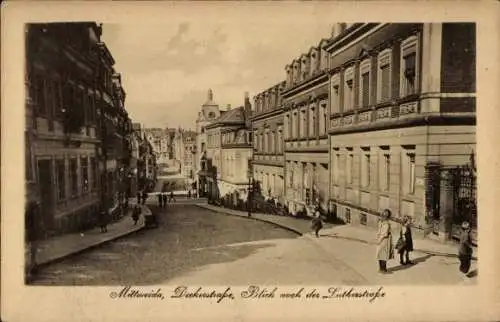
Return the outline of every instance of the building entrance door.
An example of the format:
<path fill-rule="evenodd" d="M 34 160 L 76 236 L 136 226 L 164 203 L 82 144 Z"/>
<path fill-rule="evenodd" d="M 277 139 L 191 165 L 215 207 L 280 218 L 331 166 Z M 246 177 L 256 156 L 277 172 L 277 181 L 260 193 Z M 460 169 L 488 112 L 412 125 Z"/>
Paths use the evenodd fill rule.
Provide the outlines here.
<path fill-rule="evenodd" d="M 40 206 L 41 220 L 42 229 L 40 237 L 46 237 L 48 233 L 52 228 L 53 223 L 54 219 L 54 200 L 53 202 L 54 190 L 52 172 L 51 160 L 38 160 L 38 179 L 40 190 L 41 202 Z"/>

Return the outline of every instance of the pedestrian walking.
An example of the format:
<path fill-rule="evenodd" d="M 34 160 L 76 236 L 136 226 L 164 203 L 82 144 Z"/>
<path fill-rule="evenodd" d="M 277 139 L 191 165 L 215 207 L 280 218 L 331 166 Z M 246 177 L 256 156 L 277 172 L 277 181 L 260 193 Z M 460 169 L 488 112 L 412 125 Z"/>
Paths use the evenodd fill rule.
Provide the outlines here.
<path fill-rule="evenodd" d="M 162 207 L 163 198 L 161 193 L 157 193 L 159 194 L 157 195 L 159 207 Z"/>
<path fill-rule="evenodd" d="M 395 247 L 399 254 L 400 258 L 400 265 L 411 265 L 414 263 L 409 259 L 409 255 L 413 250 L 413 241 L 412 237 L 411 224 L 412 220 L 410 216 L 404 216 L 400 232 L 400 235 Z"/>
<path fill-rule="evenodd" d="M 392 241 L 391 226 L 389 222 L 389 218 L 391 217 L 391 212 L 388 208 L 382 211 L 378 225 L 377 238 L 377 242 L 376 257 L 379 263 L 379 272 L 384 274 L 388 273 L 387 268 L 387 261 L 394 258 L 394 250 Z"/>
<path fill-rule="evenodd" d="M 142 202 L 143 206 L 145 204 L 148 197 L 148 194 L 145 189 L 142 194 Z"/>
<path fill-rule="evenodd" d="M 106 210 L 102 210 L 99 214 L 99 225 L 101 233 L 105 233 L 107 232 L 107 228 L 109 216 L 108 212 Z"/>
<path fill-rule="evenodd" d="M 141 204 L 141 200 L 142 192 L 140 191 L 138 191 L 136 195 L 137 195 L 137 204 Z"/>
<path fill-rule="evenodd" d="M 459 270 L 467 276 L 470 269 L 473 250 L 472 247 L 472 240 L 470 232 L 470 223 L 465 220 L 462 224 L 462 230 L 460 234 L 460 241 L 459 246 L 458 255 L 460 262 Z"/>
<path fill-rule="evenodd" d="M 319 207 L 317 207 L 313 218 L 311 224 L 312 229 L 314 230 L 315 234 L 316 237 L 319 238 L 319 232 L 323 227 L 323 223 L 321 218 L 321 214 L 319 210 Z"/>
<path fill-rule="evenodd" d="M 141 212 L 141 207 L 139 205 L 135 205 L 135 206 L 132 213 L 132 218 L 134 222 L 134 226 L 135 224 L 136 226 L 139 219 Z"/>
<path fill-rule="evenodd" d="M 191 190 L 188 190 L 188 199 L 191 199 Z"/>
<path fill-rule="evenodd" d="M 172 190 L 170 193 L 170 202 L 176 202 L 176 200 L 174 196 L 174 192 Z"/>
<path fill-rule="evenodd" d="M 166 193 L 162 193 L 161 195 L 162 197 L 163 207 L 166 207 L 168 200 Z"/>

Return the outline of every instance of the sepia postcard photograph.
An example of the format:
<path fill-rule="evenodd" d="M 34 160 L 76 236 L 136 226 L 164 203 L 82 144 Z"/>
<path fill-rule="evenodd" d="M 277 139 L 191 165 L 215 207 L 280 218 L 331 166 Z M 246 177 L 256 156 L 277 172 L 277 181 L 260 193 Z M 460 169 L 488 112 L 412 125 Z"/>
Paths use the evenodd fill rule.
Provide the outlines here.
<path fill-rule="evenodd" d="M 479 135 L 480 113 L 486 100 L 481 98 L 481 85 L 498 88 L 497 79 L 480 79 L 488 70 L 480 61 L 484 30 L 499 24 L 492 18 L 480 34 L 480 12 L 488 12 L 487 3 L 467 18 L 467 5 L 456 9 L 458 19 L 404 15 L 383 15 L 389 5 L 364 5 L 380 10 L 379 15 L 357 15 L 336 3 L 242 4 L 165 2 L 143 6 L 132 3 L 68 4 L 54 5 L 65 14 L 51 19 L 51 9 L 38 6 L 41 19 L 12 20 L 23 12 L 21 5 L 3 6 L 4 26 L 17 30 L 8 37 L 2 36 L 2 64 L 18 64 L 9 80 L 19 92 L 15 107 L 2 103 L 2 150 L 2 297 L 8 297 L 5 279 L 15 279 L 34 307 L 46 306 L 47 316 L 8 305 L 8 321 L 119 320 L 221 320 L 213 310 L 222 310 L 228 320 L 248 321 L 255 310 L 289 310 L 301 313 L 289 318 L 273 313 L 262 319 L 310 320 L 314 318 L 370 320 L 491 320 L 495 315 L 493 290 L 481 290 L 493 277 L 495 258 L 487 248 L 495 243 L 487 206 L 481 205 L 479 189 L 496 171 L 487 169 L 490 152 L 479 139 L 494 140 L 494 134 Z M 17 62 L 5 62 L 6 38 L 17 41 Z M 418 309 L 412 296 L 422 296 L 429 312 Z M 437 315 L 440 303 L 453 313 L 450 317 Z M 16 263 L 5 264 L 5 258 L 15 252 Z M 18 149 L 13 157 L 4 142 L 17 137 L 7 145 Z M 451 10 L 449 1 L 435 11 Z M 332 314 L 332 307 L 345 309 L 342 314 Z M 478 305 L 480 294 L 492 297 Z M 357 308 L 368 315 L 349 315 Z M 10 94 L 2 76 L 2 92 Z M 433 6 L 420 4 L 417 13 Z"/>

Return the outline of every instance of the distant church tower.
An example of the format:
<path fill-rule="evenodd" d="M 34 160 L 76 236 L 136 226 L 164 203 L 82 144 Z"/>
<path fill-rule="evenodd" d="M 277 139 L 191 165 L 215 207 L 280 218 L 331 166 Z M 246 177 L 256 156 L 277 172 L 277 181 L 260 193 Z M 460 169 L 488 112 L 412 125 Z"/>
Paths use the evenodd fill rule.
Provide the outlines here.
<path fill-rule="evenodd" d="M 201 109 L 198 114 L 198 117 L 196 121 L 196 147 L 195 158 L 193 161 L 193 168 L 198 186 L 200 189 L 200 183 L 203 187 L 205 184 L 204 180 L 199 177 L 198 173 L 200 169 L 200 165 L 201 157 L 206 149 L 207 141 L 205 130 L 205 126 L 217 119 L 221 115 L 220 110 L 218 105 L 214 101 L 214 97 L 212 89 L 208 89 L 206 101 L 202 104 Z"/>

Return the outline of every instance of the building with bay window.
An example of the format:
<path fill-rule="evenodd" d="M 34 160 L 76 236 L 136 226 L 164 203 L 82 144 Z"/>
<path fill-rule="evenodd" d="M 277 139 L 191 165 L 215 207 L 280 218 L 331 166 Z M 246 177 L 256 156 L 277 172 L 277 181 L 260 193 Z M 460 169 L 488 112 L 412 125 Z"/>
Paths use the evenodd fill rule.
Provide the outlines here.
<path fill-rule="evenodd" d="M 254 148 L 253 165 L 253 179 L 260 183 L 261 192 L 265 198 L 272 198 L 284 205 L 284 133 L 282 96 L 282 92 L 285 90 L 286 82 L 282 82 L 258 94 L 254 98 L 254 112 L 252 117 L 253 143 Z"/>
<path fill-rule="evenodd" d="M 100 66 L 98 47 L 102 30 L 96 23 L 81 23 L 27 24 L 25 36 L 26 42 L 26 69 L 25 73 L 26 91 L 26 142 L 27 166 L 26 177 L 28 198 L 26 227 L 36 239 L 78 229 L 83 225 L 91 226 L 99 209 L 101 200 L 99 167 L 100 159 L 99 119 L 96 112 L 100 97 L 95 86 L 98 76 L 96 72 Z"/>
<path fill-rule="evenodd" d="M 240 190 L 242 173 L 247 168 L 234 168 L 230 165 L 241 160 L 247 160 L 248 154 L 251 149 L 248 145 L 248 139 L 244 142 L 237 143 L 235 138 L 230 137 L 238 134 L 250 132 L 247 128 L 250 124 L 249 120 L 251 107 L 247 93 L 245 96 L 245 106 L 233 109 L 229 106 L 227 111 L 223 111 L 218 118 L 204 126 L 207 143 L 205 153 L 207 174 L 205 177 L 208 187 L 208 195 L 211 200 L 217 200 L 236 190 Z M 238 173 L 229 172 L 232 169 Z M 244 176 L 248 175 L 245 172 Z M 236 161 L 236 154 L 238 157 Z"/>
<path fill-rule="evenodd" d="M 224 198 L 235 207 L 240 203 L 247 201 L 248 195 L 248 175 L 251 170 L 252 150 L 252 135 L 250 127 L 251 105 L 247 95 L 245 98 L 245 105 L 228 111 L 223 115 L 219 121 L 221 128 L 221 156 L 222 164 L 219 185 L 220 196 Z"/>
<path fill-rule="evenodd" d="M 125 97 L 119 75 L 111 68 L 114 62 L 108 50 L 101 41 L 102 27 L 93 22 L 59 23 L 27 24 L 25 32 L 26 48 L 26 68 L 25 73 L 26 95 L 26 172 L 25 176 L 27 189 L 26 208 L 26 226 L 30 240 L 92 227 L 96 224 L 98 212 L 109 205 L 110 197 L 114 197 L 119 189 L 115 178 L 107 180 L 106 169 L 111 168 L 108 163 L 111 159 L 116 163 L 113 167 L 115 173 L 122 167 L 125 174 L 129 160 L 129 148 L 128 135 L 131 124 L 123 105 Z"/>
<path fill-rule="evenodd" d="M 475 25 L 471 23 L 429 23 L 423 24 L 357 23 L 350 26 L 338 24 L 339 33 L 329 41 L 325 48 L 329 56 L 329 79 L 330 105 L 328 129 L 330 140 L 330 201 L 338 216 L 351 224 L 375 226 L 380 209 L 390 208 L 396 218 L 407 215 L 413 218 L 417 233 L 448 238 L 452 230 L 453 214 L 461 213 L 464 207 L 469 207 L 469 212 L 463 215 L 475 223 L 475 178 L 468 178 L 467 168 L 474 169 L 472 162 L 475 148 L 475 105 Z M 469 182 L 466 186 L 457 186 L 456 179 Z"/>

